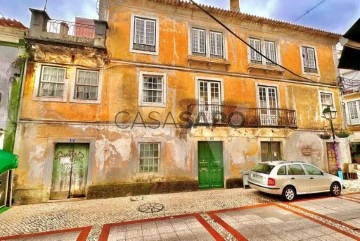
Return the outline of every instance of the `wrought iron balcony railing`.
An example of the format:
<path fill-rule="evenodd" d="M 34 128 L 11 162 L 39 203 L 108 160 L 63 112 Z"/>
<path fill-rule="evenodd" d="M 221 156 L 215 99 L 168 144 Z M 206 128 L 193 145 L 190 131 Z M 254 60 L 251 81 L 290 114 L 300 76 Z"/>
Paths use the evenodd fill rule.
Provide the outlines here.
<path fill-rule="evenodd" d="M 212 125 L 225 126 L 234 125 L 244 127 L 278 127 L 297 128 L 296 111 L 287 109 L 271 108 L 249 108 L 225 105 L 207 104 L 193 104 L 188 106 L 187 111 L 191 112 L 191 117 L 195 120 L 197 125 Z"/>

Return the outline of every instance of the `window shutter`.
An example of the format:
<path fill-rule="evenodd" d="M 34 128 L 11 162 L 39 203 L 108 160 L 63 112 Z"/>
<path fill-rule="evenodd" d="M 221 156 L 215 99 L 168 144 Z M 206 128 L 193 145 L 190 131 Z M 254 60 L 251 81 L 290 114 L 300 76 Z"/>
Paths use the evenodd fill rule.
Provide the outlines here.
<path fill-rule="evenodd" d="M 261 51 L 261 45 L 260 40 L 257 39 L 253 41 L 255 41 L 255 49 L 259 51 L 260 53 Z M 262 58 L 260 54 L 256 52 L 255 51 L 256 61 L 257 61 L 261 62 Z"/>
<path fill-rule="evenodd" d="M 309 66 L 308 60 L 308 56 L 307 49 L 304 47 L 300 48 L 302 49 L 302 55 L 304 68 L 308 68 Z"/>
<path fill-rule="evenodd" d="M 145 44 L 145 36 L 144 38 L 145 33 L 144 24 L 145 24 L 143 19 L 135 18 L 135 38 L 134 42 L 140 44 Z"/>
<path fill-rule="evenodd" d="M 256 60 L 256 53 L 251 47 L 250 52 L 250 59 L 252 60 Z M 256 48 L 255 43 L 255 39 L 250 39 L 250 46 L 254 48 Z"/>
<path fill-rule="evenodd" d="M 199 52 L 199 30 L 193 28 L 192 31 L 192 52 Z"/>
<path fill-rule="evenodd" d="M 223 34 L 221 33 L 217 33 L 216 36 L 217 53 L 217 55 L 222 56 L 223 56 Z"/>
<path fill-rule="evenodd" d="M 269 48 L 269 57 L 272 61 L 276 62 L 276 56 L 275 43 L 273 42 L 268 42 Z"/>
<path fill-rule="evenodd" d="M 312 48 L 307 48 L 308 58 L 308 67 L 311 68 L 316 69 L 315 53 L 314 49 Z"/>
<path fill-rule="evenodd" d="M 146 44 L 148 45 L 155 46 L 155 21 L 150 21 L 148 20 L 144 23 L 146 23 Z"/>
<path fill-rule="evenodd" d="M 212 55 L 216 55 L 216 33 L 214 32 L 210 32 L 210 54 Z"/>
<path fill-rule="evenodd" d="M 206 38 L 205 31 L 203 30 L 199 30 L 200 44 L 199 42 L 200 48 L 199 47 L 200 53 L 205 53 L 206 48 L 205 44 L 206 46 Z"/>

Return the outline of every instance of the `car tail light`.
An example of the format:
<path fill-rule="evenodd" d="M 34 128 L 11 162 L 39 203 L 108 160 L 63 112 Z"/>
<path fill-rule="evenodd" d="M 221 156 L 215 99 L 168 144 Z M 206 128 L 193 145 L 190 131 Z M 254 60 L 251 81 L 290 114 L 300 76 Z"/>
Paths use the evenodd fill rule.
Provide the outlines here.
<path fill-rule="evenodd" d="M 275 179 L 272 178 L 268 178 L 268 186 L 275 186 Z"/>

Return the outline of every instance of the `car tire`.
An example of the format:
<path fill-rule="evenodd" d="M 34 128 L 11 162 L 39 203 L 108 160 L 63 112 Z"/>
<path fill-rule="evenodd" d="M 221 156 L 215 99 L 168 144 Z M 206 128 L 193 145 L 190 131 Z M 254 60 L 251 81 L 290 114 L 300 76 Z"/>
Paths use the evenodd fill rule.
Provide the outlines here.
<path fill-rule="evenodd" d="M 293 201 L 295 199 L 296 193 L 295 189 L 293 187 L 289 186 L 288 186 L 284 188 L 283 193 L 283 197 L 288 201 Z"/>
<path fill-rule="evenodd" d="M 337 182 L 335 182 L 331 184 L 330 190 L 330 194 L 333 196 L 339 196 L 341 193 L 341 187 L 339 183 Z"/>

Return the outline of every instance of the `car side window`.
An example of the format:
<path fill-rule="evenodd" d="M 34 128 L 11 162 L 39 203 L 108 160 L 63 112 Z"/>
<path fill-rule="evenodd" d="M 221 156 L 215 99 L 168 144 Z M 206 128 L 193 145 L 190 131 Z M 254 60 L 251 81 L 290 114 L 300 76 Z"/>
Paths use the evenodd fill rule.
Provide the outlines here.
<path fill-rule="evenodd" d="M 317 168 L 313 167 L 314 166 L 303 164 L 305 165 L 303 165 L 309 175 L 322 175 L 322 171 Z"/>
<path fill-rule="evenodd" d="M 292 165 L 288 165 L 288 175 L 305 175 L 305 174 L 304 170 L 300 164 L 290 164 Z"/>
<path fill-rule="evenodd" d="M 284 165 L 282 166 L 278 169 L 277 175 L 286 175 L 286 166 Z"/>

